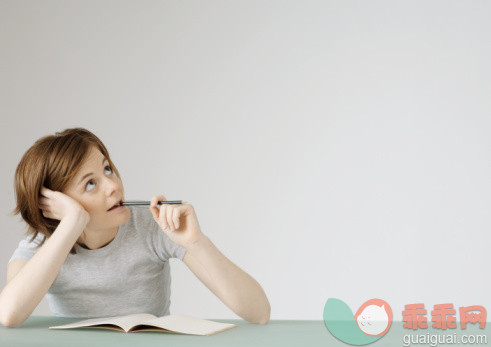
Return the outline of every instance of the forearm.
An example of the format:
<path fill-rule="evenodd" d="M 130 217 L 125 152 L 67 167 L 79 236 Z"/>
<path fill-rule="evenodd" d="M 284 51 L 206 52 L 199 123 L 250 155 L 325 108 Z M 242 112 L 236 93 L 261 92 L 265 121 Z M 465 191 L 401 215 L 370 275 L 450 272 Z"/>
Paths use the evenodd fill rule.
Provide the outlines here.
<path fill-rule="evenodd" d="M 257 281 L 233 263 L 220 252 L 208 237 L 204 236 L 197 242 L 185 248 L 201 268 L 202 280 L 209 289 L 236 314 L 249 322 L 265 324 L 269 321 L 270 315 L 270 305 L 265 293 Z"/>
<path fill-rule="evenodd" d="M 0 317 L 3 324 L 12 327 L 19 327 L 31 314 L 45 295 L 51 286 L 59 272 L 69 252 L 78 238 L 84 227 L 80 219 L 75 217 L 62 220 L 53 234 L 21 269 L 17 274 L 4 288 L 0 294 Z"/>

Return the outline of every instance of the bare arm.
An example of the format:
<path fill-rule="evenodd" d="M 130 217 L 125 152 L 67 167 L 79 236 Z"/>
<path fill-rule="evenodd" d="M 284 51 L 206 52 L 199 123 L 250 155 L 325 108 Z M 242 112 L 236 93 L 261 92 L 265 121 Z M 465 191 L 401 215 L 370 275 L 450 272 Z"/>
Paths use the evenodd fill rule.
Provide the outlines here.
<path fill-rule="evenodd" d="M 88 215 L 84 214 L 70 214 L 61 220 L 57 228 L 50 238 L 48 238 L 33 257 L 26 263 L 22 267 L 15 276 L 9 280 L 0 294 L 0 321 L 4 326 L 14 328 L 20 327 L 23 322 L 29 317 L 45 295 L 51 286 L 59 272 L 71 249 L 84 229 L 89 219 Z"/>
<path fill-rule="evenodd" d="M 183 261 L 194 274 L 224 303 L 235 313 L 242 318 L 252 323 L 265 324 L 269 323 L 271 307 L 264 291 L 257 281 L 233 263 L 219 251 L 209 238 L 202 233 L 193 206 L 189 204 L 183 204 L 174 206 L 164 205 L 159 209 L 156 204 L 159 199 L 166 200 L 163 195 L 157 195 L 151 198 L 150 209 L 155 220 L 163 232 L 167 234 L 172 241 L 186 249 Z"/>
<path fill-rule="evenodd" d="M 221 253 L 211 241 L 210 239 L 203 235 L 200 240 L 188 247 L 184 257 L 183 261 L 198 278 L 223 302 L 234 312 L 242 318 L 252 323 L 267 324 L 270 318 L 270 304 L 262 288 L 257 281 L 233 263 Z"/>

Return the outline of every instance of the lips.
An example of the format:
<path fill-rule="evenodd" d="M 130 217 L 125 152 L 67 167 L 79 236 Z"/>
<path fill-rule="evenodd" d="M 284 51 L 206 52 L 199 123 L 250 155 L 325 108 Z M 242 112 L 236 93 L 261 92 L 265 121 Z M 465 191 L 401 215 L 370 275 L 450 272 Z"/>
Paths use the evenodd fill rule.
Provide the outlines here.
<path fill-rule="evenodd" d="M 119 201 L 109 209 L 107 210 L 110 211 L 116 207 L 120 206 L 120 205 L 122 201 L 121 199 L 120 201 Z"/>

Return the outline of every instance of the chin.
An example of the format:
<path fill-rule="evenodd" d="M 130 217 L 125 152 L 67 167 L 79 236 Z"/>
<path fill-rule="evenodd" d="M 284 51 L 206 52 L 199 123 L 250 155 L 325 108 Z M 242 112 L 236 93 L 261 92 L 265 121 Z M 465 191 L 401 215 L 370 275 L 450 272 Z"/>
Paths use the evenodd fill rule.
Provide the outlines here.
<path fill-rule="evenodd" d="M 107 220 L 109 219 L 112 225 L 114 222 L 114 226 L 119 226 L 127 222 L 131 215 L 131 213 L 128 207 L 126 207 L 121 211 L 113 214 L 109 214 L 109 217 L 106 216 L 105 219 Z"/>
<path fill-rule="evenodd" d="M 131 212 L 129 208 L 127 206 L 121 213 L 121 217 L 124 221 L 120 224 L 123 224 L 128 221 L 131 215 Z"/>

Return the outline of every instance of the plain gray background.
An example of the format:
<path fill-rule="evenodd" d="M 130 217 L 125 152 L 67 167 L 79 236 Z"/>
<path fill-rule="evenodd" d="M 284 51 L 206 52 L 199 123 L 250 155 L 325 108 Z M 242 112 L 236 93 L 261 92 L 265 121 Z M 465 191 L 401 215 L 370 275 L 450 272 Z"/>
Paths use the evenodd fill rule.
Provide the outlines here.
<path fill-rule="evenodd" d="M 155 194 L 188 201 L 195 207 L 202 230 L 226 256 L 257 280 L 264 288 L 272 307 L 271 319 L 321 319 L 327 298 L 340 298 L 355 311 L 367 300 L 380 297 L 391 305 L 395 320 L 401 320 L 404 304 L 424 302 L 429 315 L 435 304 L 452 303 L 456 306 L 489 305 L 489 242 L 491 195 L 491 98 L 490 1 L 6 1 L 0 1 L 1 99 L 1 202 L 0 284 L 5 284 L 8 259 L 27 229 L 19 217 L 8 217 L 15 204 L 13 181 L 15 169 L 24 152 L 40 137 L 77 125 L 93 131 L 106 145 L 123 178 L 126 199 L 148 200 Z M 172 259 L 172 313 L 183 313 L 206 318 L 238 318 L 217 298 L 180 261 Z M 44 299 L 33 314 L 51 314 Z"/>

